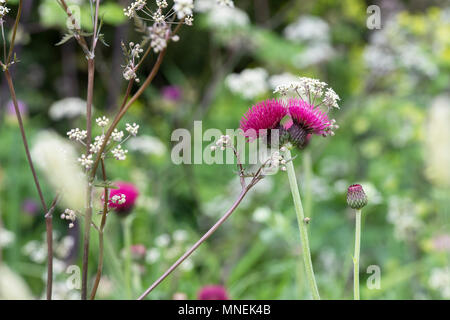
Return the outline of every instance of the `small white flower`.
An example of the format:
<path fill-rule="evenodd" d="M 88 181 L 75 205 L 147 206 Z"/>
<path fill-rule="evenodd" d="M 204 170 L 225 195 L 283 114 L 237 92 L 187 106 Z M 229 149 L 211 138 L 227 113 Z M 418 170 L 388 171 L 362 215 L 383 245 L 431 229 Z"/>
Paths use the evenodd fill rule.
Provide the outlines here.
<path fill-rule="evenodd" d="M 138 0 L 134 2 L 129 6 L 125 9 L 123 9 L 124 13 L 124 15 L 131 19 L 132 18 L 135 16 L 136 12 L 137 11 L 142 10 L 146 4 L 146 0 Z"/>
<path fill-rule="evenodd" d="M 118 145 L 117 147 L 111 150 L 111 152 L 116 160 L 118 160 L 122 161 L 126 159 L 126 155 L 128 152 L 128 150 L 124 149 L 122 149 L 121 145 Z"/>
<path fill-rule="evenodd" d="M 116 129 L 115 128 L 111 135 L 113 140 L 117 142 L 120 142 L 122 139 L 124 135 L 123 131 L 119 131 Z"/>
<path fill-rule="evenodd" d="M 80 141 L 84 140 L 87 136 L 87 131 L 85 130 L 81 130 L 78 128 L 74 128 L 76 129 L 71 129 L 67 134 L 70 140 Z"/>
<path fill-rule="evenodd" d="M 135 136 L 137 135 L 139 127 L 140 126 L 135 123 L 134 122 L 131 126 L 129 123 L 126 123 L 126 131 L 128 131 L 130 135 Z"/>
<path fill-rule="evenodd" d="M 0 19 L 4 17 L 8 12 L 9 14 L 9 8 L 5 7 L 7 6 L 0 5 Z M 5 4 L 5 2 L 0 2 L 0 3 Z"/>
<path fill-rule="evenodd" d="M 61 219 L 69 220 L 70 221 L 69 226 L 69 228 L 73 228 L 74 226 L 74 222 L 76 221 L 77 217 L 76 213 L 75 211 L 68 208 L 61 214 Z"/>
<path fill-rule="evenodd" d="M 174 4 L 173 9 L 176 13 L 179 20 L 183 19 L 184 17 L 192 15 L 194 6 L 193 0 L 174 0 Z"/>
<path fill-rule="evenodd" d="M 165 0 L 157 0 L 156 3 L 159 8 L 166 8 L 168 5 L 167 1 Z"/>
<path fill-rule="evenodd" d="M 107 117 L 103 116 L 104 117 L 100 117 L 96 119 L 96 122 L 98 126 L 102 127 L 106 127 L 108 125 L 109 121 L 109 119 Z"/>
<path fill-rule="evenodd" d="M 82 154 L 80 158 L 78 158 L 78 160 L 81 164 L 81 165 L 87 169 L 90 169 L 93 163 L 92 156 L 90 153 L 87 157 L 85 154 Z"/>
<path fill-rule="evenodd" d="M 90 147 L 90 152 L 92 153 L 96 153 L 100 151 L 102 145 L 103 145 L 105 137 L 104 135 L 100 135 L 95 137 L 94 142 Z M 108 142 L 109 144 L 109 141 Z"/>
<path fill-rule="evenodd" d="M 125 203 L 126 202 L 126 198 L 125 194 L 121 194 L 119 195 L 115 195 L 112 197 L 111 198 L 111 202 L 114 204 L 118 204 L 120 205 Z"/>
<path fill-rule="evenodd" d="M 187 26 L 191 26 L 193 25 L 193 21 L 194 21 L 193 15 L 189 15 L 187 16 L 186 16 L 184 21 Z"/>

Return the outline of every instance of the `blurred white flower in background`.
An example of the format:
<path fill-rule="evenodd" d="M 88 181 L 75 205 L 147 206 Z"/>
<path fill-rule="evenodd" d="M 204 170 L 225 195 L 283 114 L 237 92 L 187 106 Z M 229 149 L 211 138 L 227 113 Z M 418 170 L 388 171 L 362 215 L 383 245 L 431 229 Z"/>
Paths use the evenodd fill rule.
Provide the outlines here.
<path fill-rule="evenodd" d="M 374 31 L 370 39 L 370 44 L 365 47 L 363 57 L 366 65 L 373 73 L 381 75 L 385 74 L 400 68 L 422 74 L 432 78 L 438 75 L 439 71 L 438 67 L 432 60 L 430 53 L 425 48 L 432 48 L 435 54 L 446 48 L 439 48 L 439 43 L 434 40 L 435 35 L 430 35 L 427 41 L 435 42 L 431 44 L 427 43 L 422 43 L 423 41 L 420 37 L 413 35 L 404 28 L 399 22 L 401 14 L 390 17 L 381 30 Z"/>
<path fill-rule="evenodd" d="M 155 155 L 160 156 L 164 155 L 166 151 L 166 146 L 157 138 L 152 136 L 146 135 L 140 135 L 142 136 L 134 137 L 130 138 L 127 145 L 128 149 L 132 151 L 137 151 L 141 152 L 145 154 L 151 154 Z"/>
<path fill-rule="evenodd" d="M 86 115 L 86 101 L 82 99 L 75 97 L 69 97 L 71 98 L 66 98 L 55 102 L 50 106 L 49 110 L 49 114 L 50 118 L 56 121 L 65 118 L 71 119 L 81 115 Z"/>
<path fill-rule="evenodd" d="M 42 131 L 35 138 L 35 143 L 31 151 L 32 157 L 35 162 L 37 167 L 42 171 L 46 179 L 56 192 L 60 193 L 61 197 L 61 202 L 65 207 L 77 210 L 84 208 L 85 200 L 86 177 L 77 163 L 77 153 L 74 146 L 67 140 L 62 138 L 54 132 L 48 131 Z"/>
<path fill-rule="evenodd" d="M 428 114 L 428 119 L 426 127 L 425 142 L 425 148 L 426 152 L 425 157 L 426 167 L 425 174 L 430 181 L 437 186 L 446 187 L 450 187 L 450 171 L 449 167 L 450 161 L 450 129 L 449 125 L 450 121 L 450 95 L 441 95 L 434 99 Z"/>
<path fill-rule="evenodd" d="M 265 222 L 269 220 L 271 216 L 271 209 L 267 207 L 258 207 L 254 212 L 252 217 L 255 222 L 261 223 Z"/>
<path fill-rule="evenodd" d="M 329 27 L 328 23 L 319 17 L 315 16 L 304 15 L 304 16 L 299 17 L 297 21 L 287 26 L 283 32 L 285 37 L 290 40 L 298 43 L 302 43 L 308 41 L 321 42 L 325 42 L 329 40 Z"/>
<path fill-rule="evenodd" d="M 236 94 L 240 95 L 246 99 L 253 99 L 267 92 L 268 90 L 268 86 L 267 82 L 268 74 L 266 70 L 262 68 L 256 68 L 252 69 L 246 69 L 239 73 L 233 73 L 227 76 L 225 81 L 230 91 Z"/>
<path fill-rule="evenodd" d="M 0 226 L 0 248 L 5 248 L 12 244 L 14 242 L 15 238 L 15 234 L 12 232 Z"/>
<path fill-rule="evenodd" d="M 188 232 L 185 230 L 178 229 L 180 230 L 174 230 L 173 237 L 174 241 L 179 242 L 183 242 L 187 240 L 188 238 Z"/>
<path fill-rule="evenodd" d="M 330 35 L 330 27 L 326 21 L 316 16 L 310 16 L 306 15 L 298 18 L 297 21 L 287 26 L 284 30 L 284 36 L 289 40 L 301 44 L 305 46 L 302 52 L 292 57 L 294 65 L 300 68 L 304 68 L 309 66 L 318 64 L 326 61 L 333 57 L 335 51 L 331 44 Z"/>
<path fill-rule="evenodd" d="M 224 29 L 232 27 L 244 27 L 250 24 L 250 20 L 246 12 L 234 7 L 214 6 L 208 14 L 207 19 L 208 22 L 211 26 Z"/>
<path fill-rule="evenodd" d="M 0 300 L 29 300 L 33 299 L 32 293 L 24 279 L 14 272 L 5 264 L 0 264 Z"/>
<path fill-rule="evenodd" d="M 170 235 L 167 234 L 163 234 L 155 238 L 155 244 L 159 247 L 167 247 L 169 245 L 170 241 Z"/>
<path fill-rule="evenodd" d="M 209 0 L 195 0 L 195 6 L 194 10 L 202 13 L 206 14 L 206 20 L 209 25 L 216 28 L 225 30 L 225 28 L 234 27 L 244 27 L 250 24 L 250 20 L 246 12 L 229 4 L 232 1 L 219 1 L 224 3 L 222 4 L 217 1 Z"/>
<path fill-rule="evenodd" d="M 315 65 L 328 60 L 333 57 L 334 53 L 334 48 L 330 44 L 326 43 L 314 43 L 305 48 L 305 50 L 298 54 L 293 57 L 293 64 L 302 69 L 311 65 Z"/>
<path fill-rule="evenodd" d="M 158 248 L 152 248 L 148 250 L 146 254 L 146 258 L 145 259 L 147 263 L 152 264 L 159 260 L 159 259 L 161 256 L 161 254 Z"/>
<path fill-rule="evenodd" d="M 442 268 L 436 268 L 432 269 L 431 274 L 429 280 L 429 286 L 434 289 L 438 291 L 439 291 L 441 296 L 446 299 L 450 299 L 450 269 L 449 267 L 446 267 Z"/>
<path fill-rule="evenodd" d="M 412 238 L 417 231 L 421 228 L 423 224 L 419 217 L 419 213 L 415 204 L 411 199 L 406 197 L 402 198 L 397 196 L 391 196 L 388 201 L 388 212 L 387 219 L 390 223 L 394 225 L 394 234 L 397 239 L 402 240 L 407 240 Z M 369 202 L 370 204 L 370 198 L 368 195 Z M 365 184 L 363 188 L 366 188 Z"/>

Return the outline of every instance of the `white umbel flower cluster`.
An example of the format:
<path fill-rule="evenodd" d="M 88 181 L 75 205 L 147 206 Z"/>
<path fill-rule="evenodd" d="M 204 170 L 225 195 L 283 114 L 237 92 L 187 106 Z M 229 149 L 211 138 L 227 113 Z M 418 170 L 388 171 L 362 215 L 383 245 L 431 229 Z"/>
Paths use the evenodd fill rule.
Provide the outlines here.
<path fill-rule="evenodd" d="M 80 158 L 78 158 L 78 160 L 83 167 L 85 167 L 86 170 L 90 169 L 93 163 L 92 156 L 91 154 L 88 155 L 82 154 Z"/>
<path fill-rule="evenodd" d="M 144 51 L 140 45 L 141 44 L 135 44 L 134 42 L 130 42 L 129 44 L 129 48 L 126 48 L 124 44 L 122 42 L 122 47 L 126 57 L 127 63 L 124 67 L 123 76 L 128 81 L 133 79 L 137 82 L 139 82 L 139 78 L 138 80 L 136 73 L 138 62 L 140 58 L 141 53 Z"/>
<path fill-rule="evenodd" d="M 140 126 L 135 123 L 134 122 L 131 126 L 128 122 L 126 125 L 126 131 L 128 131 L 130 135 L 135 136 L 137 135 L 139 127 Z"/>
<path fill-rule="evenodd" d="M 0 19 L 2 19 L 5 15 L 9 13 L 9 11 L 10 11 L 8 7 L 6 7 L 6 0 L 0 0 Z"/>
<path fill-rule="evenodd" d="M 138 133 L 139 125 L 135 123 L 132 124 L 126 123 L 126 130 L 128 134 L 124 139 L 124 132 L 115 128 L 111 134 L 111 136 L 106 143 L 106 146 L 112 145 L 107 148 L 105 147 L 101 157 L 106 158 L 108 153 L 110 153 L 114 159 L 122 161 L 125 160 L 128 150 L 122 147 L 123 144 L 132 137 L 136 137 Z M 87 170 L 91 169 L 94 162 L 94 155 L 99 153 L 105 141 L 105 129 L 110 121 L 106 116 L 96 118 L 97 125 L 102 129 L 102 133 L 94 137 L 94 141 L 90 145 L 89 154 L 83 154 L 78 158 L 78 162 Z M 87 131 L 76 128 L 67 132 L 68 139 L 78 142 L 84 146 L 88 145 L 86 141 L 87 136 Z"/>
<path fill-rule="evenodd" d="M 141 10 L 145 7 L 146 3 L 146 0 L 137 0 L 129 5 L 128 7 L 123 9 L 124 13 L 124 15 L 131 19 L 132 18 L 136 16 L 136 12 Z"/>
<path fill-rule="evenodd" d="M 87 131 L 85 130 L 81 130 L 78 128 L 74 128 L 76 129 L 71 129 L 67 134 L 70 140 L 81 142 L 87 137 Z"/>
<path fill-rule="evenodd" d="M 126 201 L 126 196 L 125 194 L 121 194 L 119 195 L 115 195 L 111 197 L 111 202 L 114 204 L 118 204 L 120 205 L 125 203 Z"/>
<path fill-rule="evenodd" d="M 179 24 L 193 25 L 193 13 L 194 5 L 193 0 L 175 0 L 173 5 L 170 9 L 167 0 L 156 0 L 157 10 L 149 9 L 144 0 L 140 0 L 134 2 L 124 10 L 124 14 L 128 17 L 137 19 L 138 30 L 145 34 L 144 39 L 146 41 L 148 40 L 151 48 L 156 54 L 165 49 L 169 40 L 178 41 L 179 36 L 172 34 L 172 26 Z M 124 70 L 124 77 L 127 79 L 135 78 L 135 65 L 127 63 Z M 179 21 L 173 21 L 174 15 Z M 148 20 L 153 24 L 147 25 Z M 141 18 L 138 13 L 142 15 Z M 133 60 L 131 58 L 127 60 Z"/>
<path fill-rule="evenodd" d="M 339 109 L 338 101 L 340 101 L 340 98 L 335 92 L 332 88 L 328 87 L 326 83 L 319 80 L 305 77 L 301 77 L 296 81 L 279 85 L 275 88 L 274 93 L 277 93 L 283 96 L 287 96 L 289 92 L 297 93 L 299 97 L 303 100 L 308 102 L 312 105 L 317 107 L 322 105 L 328 108 L 328 110 L 335 108 Z"/>
<path fill-rule="evenodd" d="M 75 211 L 68 208 L 61 214 L 61 219 L 65 220 L 69 220 L 70 221 L 69 226 L 69 228 L 73 228 L 74 227 L 74 223 L 77 217 L 76 213 Z"/>
<path fill-rule="evenodd" d="M 173 9 L 176 13 L 177 14 L 177 18 L 181 20 L 187 16 L 191 16 L 193 13 L 194 5 L 193 0 L 174 0 L 174 4 Z"/>
<path fill-rule="evenodd" d="M 285 147 L 283 147 L 279 150 L 281 151 L 277 151 L 273 152 L 269 160 L 268 164 L 269 164 L 271 169 L 276 169 L 281 168 L 282 171 L 286 171 L 286 167 L 285 166 L 287 162 L 286 161 L 283 154 L 283 151 L 286 151 Z"/>
<path fill-rule="evenodd" d="M 228 135 L 222 135 L 215 143 L 216 145 L 211 147 L 212 152 L 213 151 L 217 150 L 217 146 L 218 148 L 219 146 L 222 151 L 226 149 L 226 147 L 230 146 L 232 141 L 231 137 Z"/>

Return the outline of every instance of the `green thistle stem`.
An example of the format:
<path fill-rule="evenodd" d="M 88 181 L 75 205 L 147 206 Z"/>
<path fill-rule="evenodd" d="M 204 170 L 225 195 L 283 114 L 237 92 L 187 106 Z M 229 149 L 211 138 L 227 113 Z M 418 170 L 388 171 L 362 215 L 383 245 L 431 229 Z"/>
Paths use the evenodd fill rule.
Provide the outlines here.
<path fill-rule="evenodd" d="M 124 270 L 125 278 L 125 283 L 127 295 L 127 298 L 130 299 L 132 298 L 132 292 L 131 285 L 132 287 L 131 266 L 132 262 L 131 253 L 131 229 L 132 217 L 125 217 L 122 222 L 123 226 L 124 234 L 125 259 L 125 265 L 124 263 L 125 271 Z"/>
<path fill-rule="evenodd" d="M 314 300 L 320 300 L 320 296 L 318 290 L 315 278 L 312 264 L 306 223 L 302 204 L 299 191 L 298 189 L 298 185 L 294 168 L 292 161 L 288 161 L 286 165 L 289 182 L 292 195 L 298 223 L 301 239 L 301 243 L 303 259 L 310 289 Z M 291 154 L 289 148 L 286 152 L 286 159 L 292 159 Z"/>
<path fill-rule="evenodd" d="M 362 210 L 359 209 L 355 210 L 356 214 L 356 218 L 355 239 L 355 248 L 353 260 L 354 266 L 354 300 L 360 300 L 359 281 L 359 271 L 360 249 L 361 227 L 361 211 Z"/>

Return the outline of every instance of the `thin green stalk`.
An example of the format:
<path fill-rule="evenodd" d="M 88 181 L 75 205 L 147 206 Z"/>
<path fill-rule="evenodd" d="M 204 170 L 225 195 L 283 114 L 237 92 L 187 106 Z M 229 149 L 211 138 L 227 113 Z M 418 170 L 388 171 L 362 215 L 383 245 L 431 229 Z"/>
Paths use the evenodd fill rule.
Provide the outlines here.
<path fill-rule="evenodd" d="M 360 248 L 361 226 L 361 211 L 362 210 L 359 209 L 355 210 L 356 214 L 356 218 L 355 239 L 355 248 L 353 260 L 354 266 L 354 300 L 360 300 L 359 275 L 359 268 L 360 252 Z"/>
<path fill-rule="evenodd" d="M 125 282 L 127 294 L 127 298 L 130 299 L 132 298 L 132 292 L 131 288 L 132 288 L 131 266 L 132 262 L 131 253 L 131 229 L 132 217 L 125 217 L 122 222 L 124 234 L 125 261 L 124 265 L 125 269 L 124 273 L 125 275 Z"/>
<path fill-rule="evenodd" d="M 289 182 L 292 195 L 296 212 L 298 224 L 300 232 L 301 239 L 302 253 L 305 266 L 306 273 L 310 289 L 314 300 L 319 300 L 320 298 L 315 278 L 312 264 L 307 231 L 307 222 L 305 222 L 305 218 L 302 204 L 299 191 L 298 189 L 298 185 L 294 168 L 293 161 L 288 161 L 286 165 Z M 289 148 L 286 152 L 286 159 L 292 159 L 291 154 Z"/>

